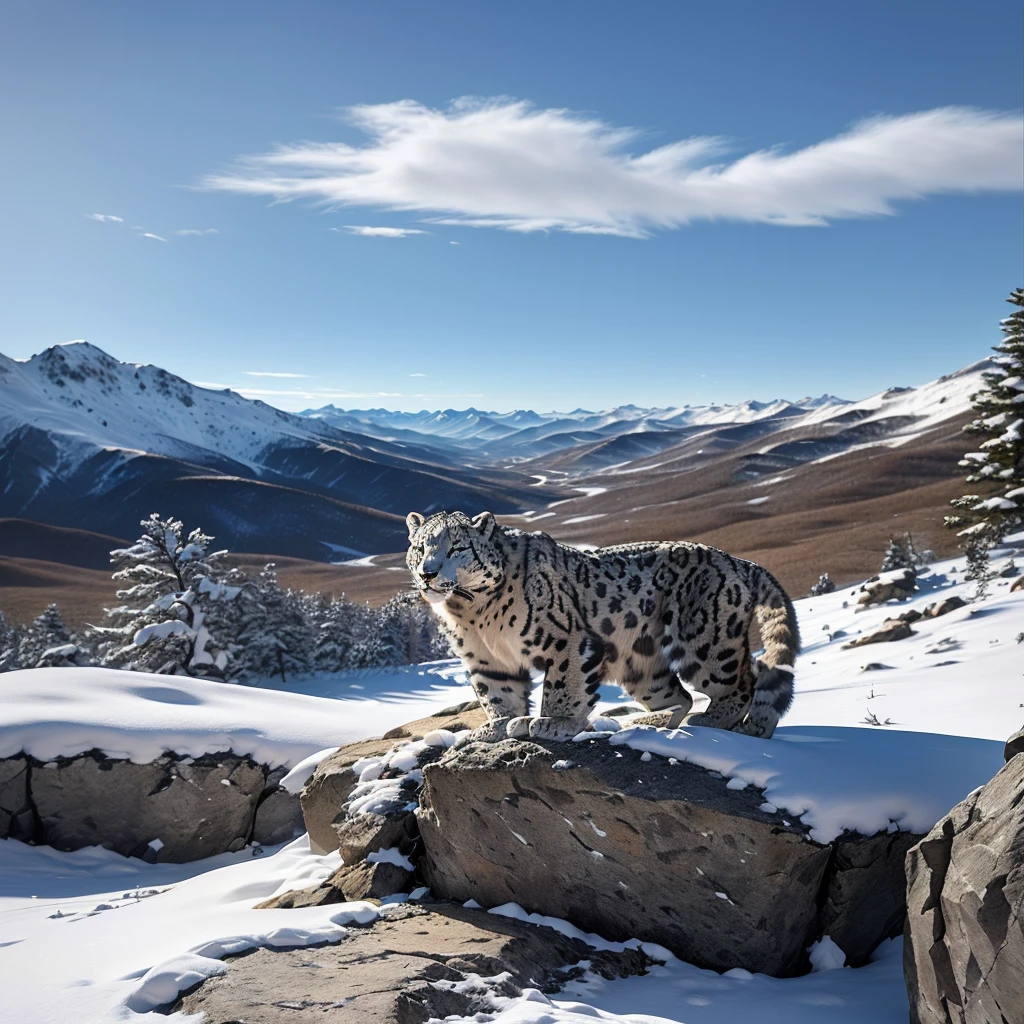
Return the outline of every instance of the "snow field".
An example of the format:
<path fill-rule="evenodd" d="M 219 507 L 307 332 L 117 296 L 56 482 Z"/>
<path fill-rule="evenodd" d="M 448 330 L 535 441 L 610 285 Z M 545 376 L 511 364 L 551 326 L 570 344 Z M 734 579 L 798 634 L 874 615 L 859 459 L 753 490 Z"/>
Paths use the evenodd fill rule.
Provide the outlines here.
<path fill-rule="evenodd" d="M 804 819 L 821 838 L 844 826 L 924 828 L 998 768 L 1001 741 L 1024 721 L 1024 650 L 1015 640 L 1024 629 L 1024 593 L 1008 594 L 1010 579 L 995 579 L 986 600 L 937 619 L 916 621 L 911 639 L 844 651 L 841 644 L 893 614 L 955 594 L 970 598 L 975 584 L 961 581 L 962 560 L 953 559 L 921 578 L 921 593 L 902 604 L 856 612 L 853 588 L 796 602 L 806 647 L 797 665 L 795 706 L 771 742 L 695 728 L 670 734 L 611 726 L 597 742 L 627 743 L 656 757 L 703 762 L 739 784 L 765 784 L 770 804 Z M 149 1010 L 207 973 L 224 970 L 219 956 L 257 946 L 340 940 L 347 924 L 387 912 L 365 903 L 280 911 L 253 911 L 254 904 L 289 889 L 313 884 L 338 867 L 338 856 L 316 857 L 302 838 L 276 852 L 231 854 L 189 865 L 150 865 L 96 849 L 67 854 L 0 841 L 0 968 L 5 980 L 5 1015 L 28 1024 L 74 1019 L 89 1024 L 168 1019 Z M 278 690 L 96 669 L 33 670 L 0 676 L 0 757 L 24 748 L 43 759 L 97 748 L 142 761 L 168 748 L 190 756 L 229 749 L 293 768 L 293 785 L 337 744 L 379 733 L 468 697 L 457 663 L 311 677 Z M 826 1024 L 903 1023 L 907 1012 L 898 939 L 881 947 L 873 963 L 862 969 L 822 969 L 799 979 L 776 979 L 734 971 L 721 976 L 669 958 L 645 976 L 609 982 L 589 974 L 552 999 L 536 991 L 495 1006 L 499 1024 L 581 1024 L 600 1020 L 629 1024 Z M 825 947 L 815 953 L 819 968 L 836 967 Z M 893 726 L 861 725 L 869 709 Z M 421 742 L 447 746 L 453 737 L 440 733 Z M 365 764 L 367 795 L 372 795 L 374 764 Z M 505 907 L 494 910 L 519 917 L 521 908 Z"/>

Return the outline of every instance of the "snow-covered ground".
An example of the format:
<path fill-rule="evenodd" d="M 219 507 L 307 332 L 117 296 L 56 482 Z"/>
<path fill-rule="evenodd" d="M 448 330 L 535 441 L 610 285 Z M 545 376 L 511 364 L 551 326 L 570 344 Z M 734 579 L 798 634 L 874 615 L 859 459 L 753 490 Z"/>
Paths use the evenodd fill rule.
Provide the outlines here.
<path fill-rule="evenodd" d="M 922 828 L 999 767 L 1001 743 L 1024 719 L 1024 592 L 1009 594 L 1010 579 L 994 579 L 986 599 L 937 619 L 917 621 L 910 639 L 843 651 L 842 645 L 893 613 L 956 594 L 969 599 L 976 585 L 962 580 L 963 559 L 953 559 L 922 576 L 920 594 L 900 605 L 857 612 L 853 589 L 796 602 L 806 647 L 797 667 L 797 700 L 774 739 L 768 742 L 696 729 L 671 737 L 644 731 L 610 733 L 608 742 L 626 742 L 659 755 L 710 763 L 739 784 L 765 784 L 769 798 L 826 834 L 857 820 L 869 792 L 897 826 Z M 96 849 L 67 854 L 0 841 L 0 973 L 4 981 L 4 1018 L 27 1023 L 167 1020 L 148 1011 L 171 998 L 177 989 L 221 968 L 217 957 L 257 945 L 293 945 L 341 938 L 347 922 L 369 920 L 380 911 L 364 903 L 301 910 L 253 911 L 255 902 L 326 876 L 338 863 L 337 856 L 316 857 L 302 838 L 280 850 L 245 851 L 187 865 L 148 864 Z M 84 669 L 37 670 L 0 676 L 0 756 L 24 748 L 43 758 L 96 747 L 142 761 L 164 747 L 193 755 L 233 747 L 274 763 L 295 765 L 324 748 L 381 731 L 467 698 L 469 692 L 455 663 L 315 677 L 280 686 L 248 687 Z M 729 1024 L 850 1024 L 903 1022 L 907 1014 L 898 939 L 879 950 L 873 963 L 859 970 L 832 969 L 785 981 L 733 971 L 721 976 L 671 959 L 644 977 L 608 982 L 588 976 L 553 998 L 534 993 L 506 1003 L 494 1019 L 502 1024 L 579 1024 L 583 1022 Z M 760 744 L 774 764 L 748 756 Z M 845 788 L 825 787 L 827 769 Z M 621 701 L 609 686 L 602 696 Z"/>

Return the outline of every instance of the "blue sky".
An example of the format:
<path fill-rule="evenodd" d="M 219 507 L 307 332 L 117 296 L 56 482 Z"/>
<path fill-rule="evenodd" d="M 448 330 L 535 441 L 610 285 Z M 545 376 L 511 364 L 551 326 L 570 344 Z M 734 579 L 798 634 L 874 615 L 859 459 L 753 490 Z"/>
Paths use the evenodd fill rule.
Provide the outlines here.
<path fill-rule="evenodd" d="M 58 342 L 84 337 L 124 360 L 156 363 L 191 380 L 235 387 L 284 407 L 595 407 L 719 402 L 834 392 L 855 398 L 890 385 L 922 382 L 986 355 L 1008 292 L 1022 281 L 1020 9 L 1016 2 L 962 3 L 485 3 L 15 3 L 8 3 L 0 43 L 1 216 L 0 351 L 22 358 Z"/>

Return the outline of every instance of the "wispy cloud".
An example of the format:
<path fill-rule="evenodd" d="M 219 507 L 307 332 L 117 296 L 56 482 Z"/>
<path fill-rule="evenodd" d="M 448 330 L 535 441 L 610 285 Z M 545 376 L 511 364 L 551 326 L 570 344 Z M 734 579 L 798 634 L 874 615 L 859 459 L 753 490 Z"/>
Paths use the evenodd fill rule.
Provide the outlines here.
<path fill-rule="evenodd" d="M 180 236 L 194 236 L 199 237 L 219 234 L 219 230 L 214 228 L 206 228 L 202 229 L 179 229 L 174 231 L 174 234 Z"/>
<path fill-rule="evenodd" d="M 366 237 L 403 238 L 409 236 L 427 234 L 425 230 L 406 228 L 400 228 L 384 226 L 348 225 L 343 228 L 331 228 L 332 231 Z"/>
<path fill-rule="evenodd" d="M 478 399 L 486 396 L 482 393 L 414 393 L 383 391 L 357 391 L 326 389 L 305 390 L 301 389 L 272 389 L 234 388 L 238 393 L 247 397 L 276 397 L 299 398 L 309 401 L 329 401 L 355 399 Z"/>
<path fill-rule="evenodd" d="M 139 237 L 155 240 L 161 242 L 166 242 L 167 239 L 156 234 L 149 232 L 143 232 Z"/>
<path fill-rule="evenodd" d="M 427 374 L 423 373 L 412 373 L 408 376 L 415 378 L 423 378 L 427 377 Z"/>
<path fill-rule="evenodd" d="M 777 146 L 723 159 L 734 146 L 721 137 L 691 137 L 643 151 L 641 132 L 563 109 L 538 109 L 523 101 L 463 99 L 440 111 L 412 101 L 350 107 L 345 119 L 369 136 L 365 145 L 303 142 L 241 159 L 234 169 L 204 179 L 209 188 L 286 200 L 307 199 L 335 208 L 359 207 L 424 213 L 443 223 L 525 232 L 547 230 L 642 237 L 657 229 L 677 228 L 697 219 L 722 219 L 801 226 L 823 225 L 837 219 L 892 214 L 896 202 L 945 193 L 1020 189 L 1022 173 L 1022 123 L 1019 114 L 955 107 L 867 119 L 832 137 L 792 152 Z M 352 228 L 348 230 L 398 237 L 408 229 Z"/>
<path fill-rule="evenodd" d="M 114 215 L 95 213 L 85 214 L 88 218 L 101 223 L 123 223 L 123 218 Z"/>
<path fill-rule="evenodd" d="M 256 371 L 243 371 L 247 376 L 277 378 L 308 378 L 312 375 L 298 373 L 284 372 Z"/>

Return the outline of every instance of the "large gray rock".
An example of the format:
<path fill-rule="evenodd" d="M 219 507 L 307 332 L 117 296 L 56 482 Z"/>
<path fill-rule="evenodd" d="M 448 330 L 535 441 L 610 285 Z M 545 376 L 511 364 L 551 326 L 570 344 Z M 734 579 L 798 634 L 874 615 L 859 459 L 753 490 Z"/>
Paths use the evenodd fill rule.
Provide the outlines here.
<path fill-rule="evenodd" d="M 754 789 L 730 790 L 720 775 L 683 762 L 669 769 L 662 759 L 642 760 L 639 752 L 601 742 L 562 745 L 511 740 L 492 745 L 476 744 L 450 753 L 425 769 L 419 816 L 424 851 L 417 867 L 434 894 L 462 901 L 472 898 L 486 907 L 514 901 L 529 910 L 564 918 L 614 941 L 635 937 L 663 944 L 687 962 L 721 971 L 737 967 L 782 977 L 807 969 L 807 947 L 828 929 L 851 963 L 864 963 L 877 943 L 901 928 L 903 907 L 899 838 L 846 836 L 829 846 L 812 841 L 807 828 L 779 813 L 761 810 L 764 797 Z"/>
<path fill-rule="evenodd" d="M 29 760 L 23 756 L 0 760 L 0 838 L 10 838 L 28 840 L 34 836 L 35 820 L 29 793 Z"/>
<path fill-rule="evenodd" d="M 32 766 L 31 793 L 38 819 L 38 840 L 64 851 L 97 844 L 125 855 L 145 856 L 151 860 L 185 862 L 240 848 L 248 841 L 258 798 L 265 787 L 265 770 L 247 757 L 219 753 L 194 759 L 167 755 L 145 765 L 106 757 L 100 751 Z"/>
<path fill-rule="evenodd" d="M 911 1024 L 1016 1024 L 1024 1019 L 1024 757 L 1015 756 L 985 785 L 952 809 L 907 856 L 908 907 L 904 951 L 904 970 L 908 988 Z"/>
<path fill-rule="evenodd" d="M 519 995 L 528 987 L 550 992 L 582 974 L 581 961 L 589 961 L 591 971 L 607 978 L 643 973 L 649 961 L 638 949 L 617 953 L 601 952 L 551 930 L 456 906 L 430 904 L 425 908 L 409 906 L 391 908 L 388 917 L 368 928 L 352 930 L 341 944 L 279 952 L 263 949 L 228 961 L 226 974 L 209 979 L 169 1007 L 187 1014 L 202 1014 L 206 1024 L 293 1024 L 297 1021 L 315 1020 L 324 1024 L 417 1024 L 431 1020 L 497 1013 L 501 998 Z M 494 981 L 464 984 L 470 974 Z"/>
<path fill-rule="evenodd" d="M 252 835 L 252 841 L 259 844 L 270 845 L 289 841 L 303 834 L 305 830 L 301 806 L 298 796 L 289 792 L 282 787 L 278 786 L 264 791 L 256 807 Z"/>
<path fill-rule="evenodd" d="M 428 732 L 441 729 L 456 732 L 483 724 L 486 716 L 479 703 L 474 701 L 447 708 L 433 715 L 395 728 L 382 737 L 347 744 L 320 762 L 300 796 L 303 817 L 313 851 L 321 854 L 336 851 L 339 847 L 334 825 L 344 817 L 344 809 L 358 780 L 351 767 L 362 758 L 381 756 L 391 749 L 397 741 L 421 739 Z"/>

